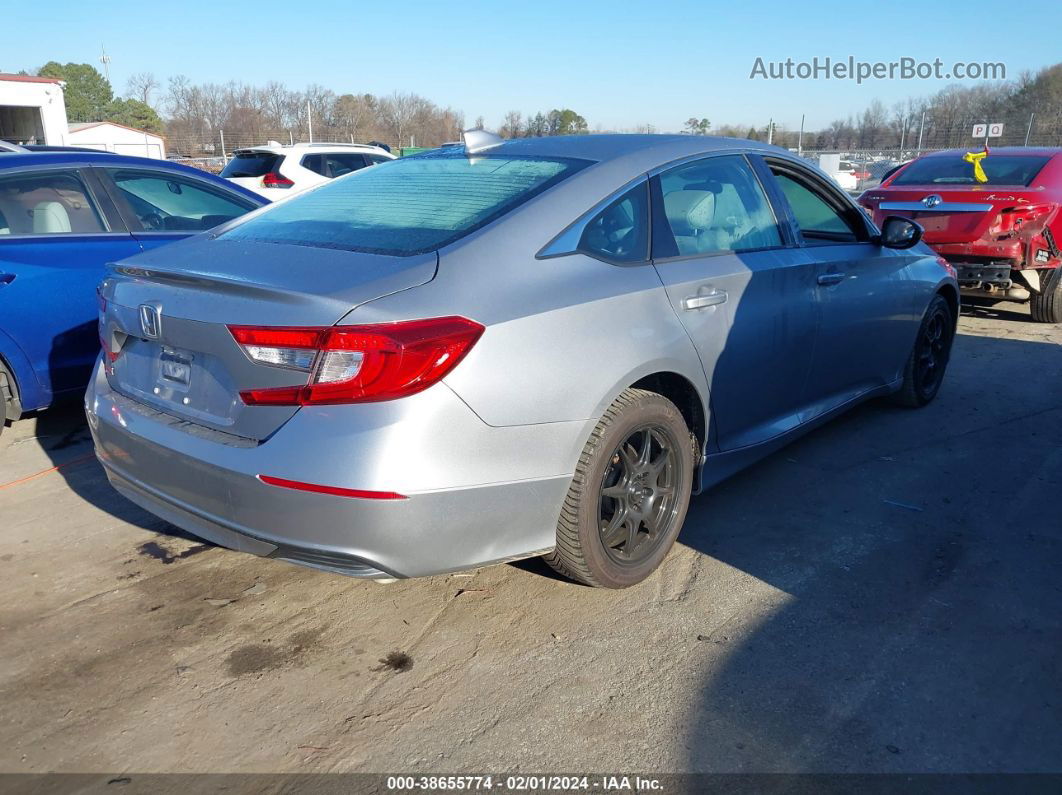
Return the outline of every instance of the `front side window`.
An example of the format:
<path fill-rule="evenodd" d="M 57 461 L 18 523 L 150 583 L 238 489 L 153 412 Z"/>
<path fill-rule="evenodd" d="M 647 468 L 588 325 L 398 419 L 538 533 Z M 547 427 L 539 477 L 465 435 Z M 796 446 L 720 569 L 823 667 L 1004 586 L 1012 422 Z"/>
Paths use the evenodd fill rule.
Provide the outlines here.
<path fill-rule="evenodd" d="M 255 207 L 251 202 L 234 197 L 210 186 L 195 184 L 192 180 L 167 174 L 127 169 L 107 169 L 109 174 L 137 217 L 145 231 L 204 231 L 242 215 Z"/>
<path fill-rule="evenodd" d="M 845 243 L 859 240 L 858 230 L 846 215 L 846 211 L 836 207 L 802 181 L 783 171 L 774 170 L 775 177 L 793 213 L 794 218 L 806 242 Z"/>
<path fill-rule="evenodd" d="M 648 229 L 649 206 L 647 183 L 643 182 L 612 203 L 589 222 L 584 229 L 578 250 L 590 255 L 617 262 L 641 262 L 647 259 L 649 238 Z"/>
<path fill-rule="evenodd" d="M 0 177 L 0 235 L 35 235 L 92 234 L 108 231 L 79 175 L 74 171 L 47 171 Z"/>
<path fill-rule="evenodd" d="M 354 174 L 278 204 L 222 233 L 221 237 L 404 256 L 436 250 L 493 221 L 589 164 L 585 160 L 481 154 L 467 157 L 464 151 L 442 150 L 390 161 L 385 167 L 361 169 Z"/>
<path fill-rule="evenodd" d="M 683 256 L 731 251 L 737 252 L 781 246 L 782 242 L 776 221 L 761 187 L 746 159 L 738 154 L 704 159 L 675 168 L 658 177 L 663 211 L 673 242 L 666 235 L 660 242 L 654 235 L 654 257 Z"/>

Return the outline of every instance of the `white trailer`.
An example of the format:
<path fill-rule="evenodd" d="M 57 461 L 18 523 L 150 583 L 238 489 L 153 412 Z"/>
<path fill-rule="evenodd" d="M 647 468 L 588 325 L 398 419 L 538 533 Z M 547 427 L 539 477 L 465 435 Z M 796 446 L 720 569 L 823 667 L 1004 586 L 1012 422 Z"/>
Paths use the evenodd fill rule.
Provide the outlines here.
<path fill-rule="evenodd" d="M 54 78 L 7 74 L 0 73 L 0 139 L 13 143 L 30 144 L 67 145 L 68 128 L 62 81 Z"/>

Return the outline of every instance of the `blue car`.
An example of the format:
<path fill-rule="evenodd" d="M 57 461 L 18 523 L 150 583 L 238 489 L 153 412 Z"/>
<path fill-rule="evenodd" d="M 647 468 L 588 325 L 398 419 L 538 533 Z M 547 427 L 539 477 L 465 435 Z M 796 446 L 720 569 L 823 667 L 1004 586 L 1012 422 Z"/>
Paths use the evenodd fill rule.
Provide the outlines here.
<path fill-rule="evenodd" d="M 266 199 L 209 173 L 165 161 L 98 152 L 68 151 L 0 152 L 0 429 L 23 412 L 45 408 L 63 397 L 82 394 L 99 349 L 96 286 L 104 277 L 105 264 L 193 235 L 269 203 Z"/>

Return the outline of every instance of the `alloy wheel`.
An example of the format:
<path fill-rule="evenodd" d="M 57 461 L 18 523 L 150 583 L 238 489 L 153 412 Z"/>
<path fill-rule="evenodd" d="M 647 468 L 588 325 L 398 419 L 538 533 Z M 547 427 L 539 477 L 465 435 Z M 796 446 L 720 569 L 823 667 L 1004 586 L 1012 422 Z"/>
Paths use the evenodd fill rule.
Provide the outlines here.
<path fill-rule="evenodd" d="M 925 323 L 919 343 L 916 365 L 916 386 L 923 395 L 930 395 L 936 390 L 942 377 L 948 360 L 950 345 L 950 334 L 946 312 L 936 311 Z"/>
<path fill-rule="evenodd" d="M 663 427 L 645 426 L 634 429 L 614 451 L 603 475 L 599 503 L 599 534 L 606 554 L 615 562 L 626 565 L 636 564 L 648 558 L 668 535 L 678 513 L 677 484 L 679 465 L 677 455 L 678 443 Z"/>

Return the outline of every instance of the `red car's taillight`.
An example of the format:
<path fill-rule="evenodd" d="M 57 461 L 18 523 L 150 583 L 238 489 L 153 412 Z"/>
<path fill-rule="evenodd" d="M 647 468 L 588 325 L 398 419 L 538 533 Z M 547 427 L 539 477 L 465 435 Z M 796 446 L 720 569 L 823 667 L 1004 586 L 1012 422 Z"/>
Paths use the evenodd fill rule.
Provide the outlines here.
<path fill-rule="evenodd" d="M 1007 208 L 1000 211 L 992 226 L 989 230 L 990 234 L 1001 235 L 1012 232 L 1039 233 L 1049 222 L 1058 205 L 1051 204 L 1038 204 Z"/>
<path fill-rule="evenodd" d="M 240 395 L 246 405 L 316 405 L 383 401 L 415 394 L 438 382 L 460 362 L 485 330 L 482 325 L 462 317 L 443 317 L 393 323 L 323 328 L 261 327 L 229 326 L 230 331 L 250 359 L 261 364 L 307 372 L 309 376 L 306 385 L 241 391 Z"/>
<path fill-rule="evenodd" d="M 271 172 L 264 175 L 262 179 L 262 187 L 269 188 L 290 188 L 294 185 L 293 181 L 275 172 Z"/>

